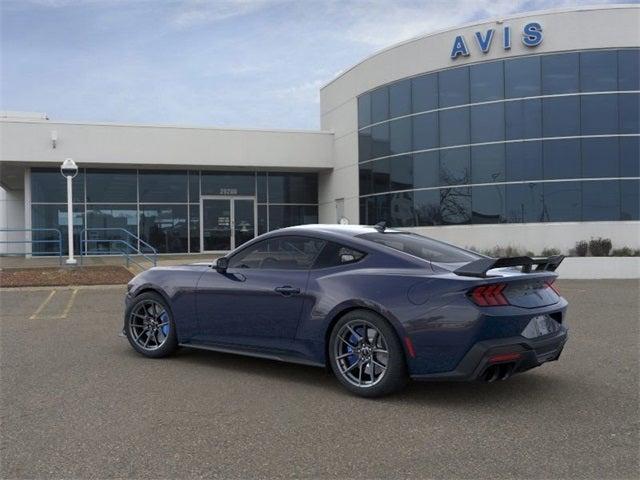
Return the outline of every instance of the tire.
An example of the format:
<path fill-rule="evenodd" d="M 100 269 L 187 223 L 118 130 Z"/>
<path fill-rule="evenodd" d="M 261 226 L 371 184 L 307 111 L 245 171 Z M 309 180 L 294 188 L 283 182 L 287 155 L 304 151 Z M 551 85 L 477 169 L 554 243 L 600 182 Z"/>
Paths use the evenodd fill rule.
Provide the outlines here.
<path fill-rule="evenodd" d="M 397 392 L 406 385 L 408 378 L 404 351 L 396 332 L 386 319 L 375 313 L 367 310 L 356 310 L 349 312 L 337 321 L 332 330 L 329 341 L 328 354 L 332 371 L 340 383 L 351 392 L 362 397 L 378 397 Z"/>
<path fill-rule="evenodd" d="M 125 334 L 132 347 L 139 353 L 150 358 L 159 358 L 171 355 L 178 349 L 176 327 L 171 310 L 162 296 L 154 292 L 147 292 L 135 297 L 125 312 Z"/>

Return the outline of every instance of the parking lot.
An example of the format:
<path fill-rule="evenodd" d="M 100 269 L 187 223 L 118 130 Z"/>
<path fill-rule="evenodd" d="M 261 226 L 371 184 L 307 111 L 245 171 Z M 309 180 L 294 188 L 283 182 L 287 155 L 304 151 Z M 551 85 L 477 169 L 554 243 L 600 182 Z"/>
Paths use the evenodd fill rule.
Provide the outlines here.
<path fill-rule="evenodd" d="M 570 300 L 569 322 L 571 337 L 560 361 L 496 384 L 414 383 L 400 395 L 371 401 L 351 396 L 324 370 L 211 352 L 183 350 L 172 359 L 150 360 L 137 355 L 117 333 L 121 327 L 123 287 L 1 290 L 1 408 L 2 412 L 1 478 L 99 478 L 296 477 L 319 478 L 512 478 L 637 478 L 639 471 L 638 281 L 563 281 L 559 289 Z"/>

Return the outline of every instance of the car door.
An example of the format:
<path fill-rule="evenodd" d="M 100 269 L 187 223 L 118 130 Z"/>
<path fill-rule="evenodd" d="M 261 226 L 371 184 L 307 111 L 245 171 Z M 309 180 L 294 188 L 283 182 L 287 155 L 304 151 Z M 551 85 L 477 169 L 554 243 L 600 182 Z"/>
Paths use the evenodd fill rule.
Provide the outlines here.
<path fill-rule="evenodd" d="M 198 336 L 194 340 L 210 343 L 220 343 L 279 349 L 287 349 L 294 340 L 305 298 L 310 268 L 324 244 L 322 240 L 298 236 L 277 236 L 253 244 L 230 257 L 227 272 L 220 273 L 213 269 L 202 276 L 197 287 Z"/>

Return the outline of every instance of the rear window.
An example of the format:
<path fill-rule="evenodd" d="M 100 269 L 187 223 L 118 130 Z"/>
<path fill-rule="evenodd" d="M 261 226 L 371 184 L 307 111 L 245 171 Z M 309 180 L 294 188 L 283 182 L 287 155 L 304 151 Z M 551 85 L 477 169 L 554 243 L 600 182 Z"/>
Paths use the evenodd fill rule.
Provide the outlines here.
<path fill-rule="evenodd" d="M 442 263 L 468 263 L 476 260 L 482 257 L 469 251 L 415 234 L 403 232 L 399 233 L 394 232 L 376 233 L 369 233 L 357 236 L 360 238 L 380 244 L 399 251 L 407 253 L 431 262 Z"/>

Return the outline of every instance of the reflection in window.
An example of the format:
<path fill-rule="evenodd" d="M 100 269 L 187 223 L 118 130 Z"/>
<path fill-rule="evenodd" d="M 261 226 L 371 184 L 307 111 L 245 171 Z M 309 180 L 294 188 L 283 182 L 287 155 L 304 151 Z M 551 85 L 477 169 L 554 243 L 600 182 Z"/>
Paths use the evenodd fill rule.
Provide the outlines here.
<path fill-rule="evenodd" d="M 67 203 L 66 177 L 63 177 L 59 169 L 41 169 L 33 168 L 31 171 L 31 202 L 58 203 Z M 73 199 L 73 203 L 84 203 L 84 173 L 83 169 L 79 169 L 78 174 L 72 179 Z"/>
<path fill-rule="evenodd" d="M 477 224 L 492 224 L 505 222 L 505 189 L 504 185 L 492 185 L 490 186 L 472 187 L 472 223 Z"/>
<path fill-rule="evenodd" d="M 124 242 L 131 243 L 133 238 L 124 231 L 127 231 L 138 237 L 138 223 L 137 204 L 130 205 L 87 205 L 87 228 L 108 229 L 88 231 L 87 236 L 89 240 L 103 240 L 101 241 L 92 241 L 88 243 L 90 251 L 93 251 L 99 254 L 107 254 L 111 253 L 120 254 L 123 250 L 128 251 L 134 251 L 137 245 L 132 244 L 132 248 L 126 246 Z M 103 241 L 107 239 L 121 240 L 119 241 Z"/>
<path fill-rule="evenodd" d="M 257 190 L 256 195 L 258 203 L 267 203 L 267 172 L 257 172 L 256 177 L 256 188 Z"/>
<path fill-rule="evenodd" d="M 616 220 L 620 220 L 620 196 L 619 181 L 590 181 L 582 182 L 582 199 L 583 205 L 582 209 L 583 213 L 582 221 L 595 221 Z"/>
<path fill-rule="evenodd" d="M 189 202 L 200 202 L 200 176 L 199 171 L 188 171 L 189 181 Z"/>
<path fill-rule="evenodd" d="M 519 184 L 506 185 L 506 209 L 507 221 L 510 223 L 520 223 L 541 222 L 543 219 L 543 189 L 541 184 L 533 183 Z"/>
<path fill-rule="evenodd" d="M 542 179 L 543 175 L 542 162 L 542 141 L 536 141 L 534 142 L 526 142 L 508 143 L 505 145 L 506 155 L 506 177 L 507 181 L 516 181 L 537 180 Z"/>
<path fill-rule="evenodd" d="M 475 64 L 470 67 L 470 83 L 471 87 L 470 98 L 471 103 L 486 101 L 496 100 L 504 98 L 504 74 L 502 61 Z"/>
<path fill-rule="evenodd" d="M 187 205 L 142 205 L 140 211 L 140 238 L 152 246 L 160 253 L 182 253 L 188 251 L 188 243 L 189 228 L 187 216 Z"/>
<path fill-rule="evenodd" d="M 631 49 L 627 50 L 618 50 L 618 89 L 623 91 L 628 90 L 640 90 L 640 49 Z"/>
<path fill-rule="evenodd" d="M 614 94 L 606 95 L 586 95 L 581 97 L 581 131 L 582 135 L 608 134 L 614 134 L 618 132 L 618 96 Z"/>
<path fill-rule="evenodd" d="M 468 67 L 461 67 L 439 72 L 439 108 L 465 104 L 469 103 L 469 71 Z"/>
<path fill-rule="evenodd" d="M 407 115 L 411 113 L 411 84 L 410 80 L 403 80 L 393 84 L 389 88 L 390 114 L 390 118 Z"/>
<path fill-rule="evenodd" d="M 370 162 L 360 165 L 359 170 L 359 189 L 360 195 L 365 195 L 373 193 L 372 173 L 373 165 L 376 161 Z"/>
<path fill-rule="evenodd" d="M 370 93 L 371 103 L 371 123 L 375 123 L 389 119 L 389 102 L 388 87 L 381 87 Z"/>
<path fill-rule="evenodd" d="M 504 103 L 496 103 L 492 104 L 478 105 L 471 107 L 471 143 L 479 143 L 504 140 L 505 136 Z"/>
<path fill-rule="evenodd" d="M 417 115 L 412 118 L 413 136 L 413 151 L 437 148 L 439 145 L 438 118 L 438 112 L 432 112 L 432 113 Z"/>
<path fill-rule="evenodd" d="M 442 110 L 439 112 L 440 142 L 440 147 L 460 145 L 465 145 L 470 143 L 469 121 L 469 108 L 466 107 L 448 110 Z"/>
<path fill-rule="evenodd" d="M 550 222 L 575 221 L 580 221 L 581 217 L 581 182 L 574 181 L 572 182 L 549 182 L 544 184 L 544 208 L 543 221 Z"/>
<path fill-rule="evenodd" d="M 436 73 L 413 78 L 411 81 L 412 97 L 412 109 L 413 113 L 421 112 L 431 110 L 438 108 L 438 77 Z"/>
<path fill-rule="evenodd" d="M 625 177 L 640 177 L 640 137 L 620 137 L 620 176 Z"/>
<path fill-rule="evenodd" d="M 584 178 L 607 177 L 619 177 L 619 152 L 618 137 L 607 137 L 603 138 L 582 138 L 582 175 Z"/>
<path fill-rule="evenodd" d="M 505 94 L 506 98 L 516 98 L 540 95 L 540 56 L 530 57 L 505 61 Z"/>
<path fill-rule="evenodd" d="M 316 173 L 276 173 L 270 172 L 268 175 L 268 181 L 269 203 L 317 203 L 318 193 L 318 178 Z"/>
<path fill-rule="evenodd" d="M 390 195 L 390 218 L 392 226 L 401 227 L 406 227 L 415 226 L 413 211 L 413 192 L 398 192 Z"/>
<path fill-rule="evenodd" d="M 389 159 L 391 176 L 390 181 L 390 191 L 413 189 L 413 159 L 411 155 L 404 155 Z"/>
<path fill-rule="evenodd" d="M 379 124 L 371 128 L 372 147 L 371 158 L 376 158 L 378 157 L 390 155 L 389 132 L 389 123 Z"/>
<path fill-rule="evenodd" d="M 391 190 L 390 185 L 390 159 L 386 158 L 388 159 L 383 159 L 372 162 L 373 164 L 372 174 L 373 178 L 373 191 L 376 193 L 386 192 Z"/>
<path fill-rule="evenodd" d="M 505 144 L 497 144 L 495 145 L 488 145 L 471 147 L 471 168 L 472 176 L 471 183 L 492 183 L 505 181 Z"/>
<path fill-rule="evenodd" d="M 368 160 L 372 157 L 372 147 L 371 128 L 362 129 L 358 134 L 359 153 L 358 156 L 360 162 Z"/>
<path fill-rule="evenodd" d="M 640 181 L 636 180 L 625 180 L 620 181 L 621 197 L 621 220 L 640 220 Z"/>
<path fill-rule="evenodd" d="M 202 191 L 202 195 L 254 195 L 255 191 L 255 175 L 253 172 L 249 173 L 239 172 L 223 172 L 203 171 L 201 175 Z"/>
<path fill-rule="evenodd" d="M 617 65 L 618 61 L 616 52 L 612 51 L 593 51 L 589 52 L 584 52 L 580 53 L 580 77 L 581 89 L 584 92 L 601 91 L 613 91 L 617 90 L 618 82 Z"/>
<path fill-rule="evenodd" d="M 390 134 L 390 150 L 391 154 L 405 153 L 412 150 L 412 122 L 410 116 L 389 122 Z"/>
<path fill-rule="evenodd" d="M 542 104 L 541 99 L 533 99 L 529 100 L 523 100 L 507 102 L 504 104 L 505 110 L 505 127 L 507 140 L 517 139 L 536 138 L 542 137 Z"/>
<path fill-rule="evenodd" d="M 139 175 L 139 188 L 140 202 L 161 202 L 182 203 L 187 202 L 187 194 L 188 186 L 187 173 L 183 171 L 148 171 L 140 170 Z"/>
<path fill-rule="evenodd" d="M 413 154 L 414 187 L 417 188 L 434 187 L 439 185 L 439 152 L 436 151 Z"/>
<path fill-rule="evenodd" d="M 580 98 L 576 96 L 564 97 L 547 98 L 543 99 L 543 136 L 548 137 L 571 136 L 576 136 L 580 134 Z"/>
<path fill-rule="evenodd" d="M 269 205 L 269 226 L 270 230 L 273 230 L 295 225 L 314 224 L 318 223 L 318 206 L 285 205 Z"/>
<path fill-rule="evenodd" d="M 546 55 L 542 56 L 541 60 L 542 80 L 542 95 L 569 93 L 578 92 L 580 87 L 579 70 L 579 57 L 577 53 L 564 54 Z"/>
<path fill-rule="evenodd" d="M 422 190 L 414 192 L 414 208 L 416 219 L 416 224 L 422 226 L 442 225 L 442 216 L 440 208 L 440 190 L 436 189 L 434 190 Z"/>
<path fill-rule="evenodd" d="M 190 246 L 190 252 L 195 253 L 200 252 L 200 217 L 199 204 L 189 204 L 189 224 Z"/>
<path fill-rule="evenodd" d="M 468 184 L 470 180 L 470 152 L 469 147 L 458 148 L 445 150 L 440 151 L 440 185 L 461 185 Z"/>
<path fill-rule="evenodd" d="M 137 202 L 137 174 L 135 170 L 87 170 L 87 202 L 98 203 L 117 202 L 115 203 L 133 202 Z"/>
<path fill-rule="evenodd" d="M 358 126 L 363 127 L 371 124 L 371 100 L 369 94 L 365 94 L 358 97 Z"/>
<path fill-rule="evenodd" d="M 58 255 L 60 246 L 59 240 L 62 240 L 62 255 L 68 255 L 68 239 L 67 232 L 68 226 L 67 205 L 51 205 L 35 204 L 31 206 L 31 228 L 36 229 L 58 229 L 61 234 L 51 231 L 39 231 L 33 232 L 31 237 L 33 241 L 31 250 L 34 255 L 45 254 L 53 254 Z M 80 234 L 84 226 L 84 205 L 80 204 L 73 204 L 74 246 L 74 251 L 80 256 Z M 13 253 L 19 250 L 14 246 L 19 244 L 9 244 L 8 251 Z M 18 240 L 11 237 L 6 240 Z M 62 177 L 60 173 L 56 172 L 58 176 Z M 92 249 L 92 245 L 89 245 L 89 249 Z"/>
<path fill-rule="evenodd" d="M 268 222 L 267 205 L 257 205 L 257 213 L 258 217 L 257 221 L 258 231 L 258 236 L 269 231 L 268 226 Z"/>
<path fill-rule="evenodd" d="M 579 178 L 581 175 L 580 148 L 580 139 L 564 139 L 562 140 L 548 140 L 543 142 L 544 146 L 543 163 L 544 175 L 544 179 Z"/>
<path fill-rule="evenodd" d="M 443 225 L 454 225 L 471 223 L 471 189 L 467 187 L 464 188 L 450 188 L 440 189 L 440 200 L 441 216 Z"/>
<path fill-rule="evenodd" d="M 624 134 L 636 134 L 640 133 L 640 123 L 639 119 L 640 115 L 640 94 L 620 94 L 619 96 L 620 126 L 619 133 Z"/>

